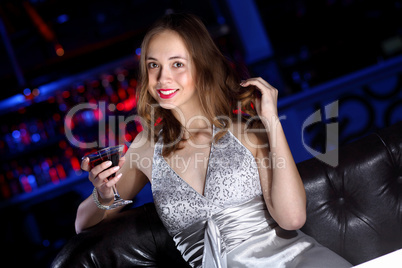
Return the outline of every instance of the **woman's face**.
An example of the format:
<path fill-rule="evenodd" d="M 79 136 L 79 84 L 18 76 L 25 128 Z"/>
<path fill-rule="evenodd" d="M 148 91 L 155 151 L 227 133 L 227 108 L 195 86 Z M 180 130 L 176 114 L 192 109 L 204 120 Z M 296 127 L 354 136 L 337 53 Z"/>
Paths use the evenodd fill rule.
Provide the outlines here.
<path fill-rule="evenodd" d="M 162 107 L 166 109 L 172 109 L 179 108 L 183 113 L 188 109 L 195 109 L 199 103 L 195 90 L 195 84 L 193 76 L 194 71 L 190 55 L 181 37 L 175 31 L 165 31 L 154 36 L 151 40 L 148 47 L 148 52 L 145 59 L 147 67 L 149 84 L 149 92 Z"/>

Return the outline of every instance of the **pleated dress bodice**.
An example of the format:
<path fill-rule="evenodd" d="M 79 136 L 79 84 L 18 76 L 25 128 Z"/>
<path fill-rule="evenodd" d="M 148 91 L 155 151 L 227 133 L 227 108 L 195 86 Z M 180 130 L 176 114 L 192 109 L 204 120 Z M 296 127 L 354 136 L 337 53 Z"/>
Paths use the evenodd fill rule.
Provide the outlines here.
<path fill-rule="evenodd" d="M 217 142 L 212 144 L 210 152 L 206 175 L 204 191 L 204 195 L 200 194 L 179 176 L 171 167 L 162 155 L 163 145 L 161 139 L 156 143 L 154 153 L 152 173 L 152 191 L 154 200 L 159 216 L 172 236 L 194 223 L 200 220 L 210 217 L 218 211 L 244 202 L 262 194 L 257 164 L 251 152 L 229 131 Z M 214 126 L 213 131 L 214 136 L 219 129 Z"/>
<path fill-rule="evenodd" d="M 257 163 L 252 154 L 229 130 L 224 136 L 211 146 L 205 181 L 204 194 L 202 195 L 193 188 L 174 171 L 162 155 L 163 146 L 161 139 L 156 143 L 153 160 L 152 175 L 152 191 L 155 205 L 160 218 L 173 239 L 183 258 L 193 267 L 216 268 L 241 268 L 290 267 L 305 268 L 320 267 L 332 268 L 351 267 L 352 265 L 335 253 L 319 244 L 316 240 L 300 231 L 285 231 L 276 223 L 269 213 L 262 194 Z M 218 131 L 214 128 L 214 134 Z"/>

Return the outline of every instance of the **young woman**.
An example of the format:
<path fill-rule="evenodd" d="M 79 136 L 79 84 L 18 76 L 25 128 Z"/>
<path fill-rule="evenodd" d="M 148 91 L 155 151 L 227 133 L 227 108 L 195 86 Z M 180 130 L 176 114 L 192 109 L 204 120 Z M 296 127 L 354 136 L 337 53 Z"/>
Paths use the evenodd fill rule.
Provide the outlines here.
<path fill-rule="evenodd" d="M 97 202 L 105 206 L 113 201 L 112 186 L 116 184 L 122 197 L 126 199 L 133 198 L 150 180 L 154 200 L 158 213 L 184 259 L 194 267 L 351 267 L 349 263 L 333 252 L 323 247 L 310 237 L 299 231 L 306 219 L 306 199 L 303 185 L 290 151 L 277 113 L 277 90 L 261 78 L 253 78 L 242 81 L 215 45 L 203 23 L 193 15 L 183 14 L 170 14 L 158 21 L 145 36 L 141 49 L 138 112 L 144 122 L 145 130 L 137 135 L 118 167 L 110 168 L 111 162 L 106 162 L 89 170 L 87 158 L 83 161 L 82 168 L 89 171 L 89 179 L 95 187 Z M 90 196 L 79 206 L 76 222 L 77 232 L 96 224 L 120 210 L 102 210 Z M 108 181 L 108 176 L 117 171 L 118 176 Z"/>

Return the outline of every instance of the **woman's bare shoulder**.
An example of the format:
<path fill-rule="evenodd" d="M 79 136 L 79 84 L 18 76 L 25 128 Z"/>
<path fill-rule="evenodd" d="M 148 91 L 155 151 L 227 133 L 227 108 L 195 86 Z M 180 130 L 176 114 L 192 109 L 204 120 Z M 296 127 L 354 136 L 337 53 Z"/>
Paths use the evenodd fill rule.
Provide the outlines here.
<path fill-rule="evenodd" d="M 139 152 L 145 152 L 143 153 L 150 151 L 153 143 L 148 137 L 145 133 L 144 131 L 138 133 L 133 141 L 130 146 L 130 150 L 133 150 Z"/>
<path fill-rule="evenodd" d="M 249 128 L 247 124 L 243 122 L 234 122 L 230 130 L 235 137 L 248 149 L 249 149 L 255 157 L 257 155 L 257 151 L 263 146 L 268 144 L 268 140 L 267 135 L 265 128 Z"/>
<path fill-rule="evenodd" d="M 153 141 L 148 139 L 147 135 L 143 132 L 139 132 L 136 136 L 126 153 L 126 161 L 129 160 L 131 167 L 135 167 L 143 172 L 147 174 L 149 173 L 149 168 L 151 168 L 155 146 Z M 143 163 L 150 163 L 146 165 Z"/>
<path fill-rule="evenodd" d="M 140 132 L 135 138 L 124 155 L 125 161 L 121 169 L 122 177 L 118 184 L 120 194 L 127 198 L 131 198 L 135 196 L 144 186 L 148 181 L 151 181 L 152 169 L 153 150 L 150 145 L 151 143 L 146 139 L 146 135 Z"/>

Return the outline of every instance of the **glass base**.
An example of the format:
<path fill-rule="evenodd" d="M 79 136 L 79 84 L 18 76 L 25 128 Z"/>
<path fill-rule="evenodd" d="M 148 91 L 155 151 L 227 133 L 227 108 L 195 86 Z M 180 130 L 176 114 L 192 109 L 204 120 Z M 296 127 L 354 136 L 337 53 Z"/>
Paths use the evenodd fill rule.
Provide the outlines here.
<path fill-rule="evenodd" d="M 125 206 L 125 205 L 133 203 L 133 201 L 131 200 L 118 199 L 116 200 L 110 205 L 108 209 L 113 209 L 118 207 Z"/>

